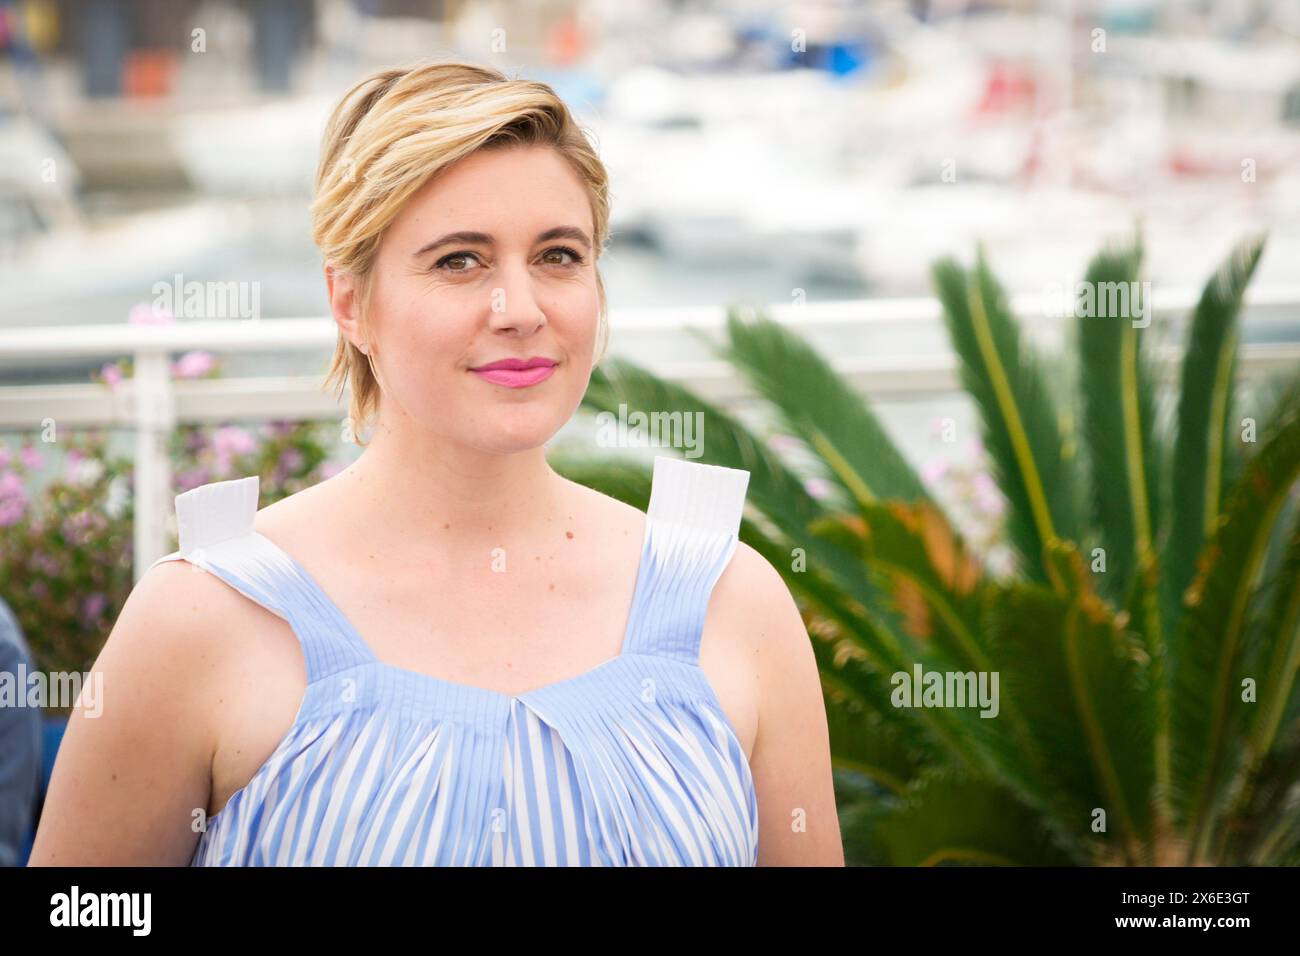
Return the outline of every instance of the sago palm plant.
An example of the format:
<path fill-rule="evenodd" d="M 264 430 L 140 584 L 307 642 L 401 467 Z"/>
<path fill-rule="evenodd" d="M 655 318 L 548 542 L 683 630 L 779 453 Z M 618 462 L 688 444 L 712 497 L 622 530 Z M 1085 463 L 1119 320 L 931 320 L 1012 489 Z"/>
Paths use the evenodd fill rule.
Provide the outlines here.
<path fill-rule="evenodd" d="M 816 498 L 806 487 L 807 471 L 765 445 L 741 419 L 627 361 L 611 361 L 595 372 L 583 405 L 591 411 L 705 415 L 705 461 L 751 472 L 742 538 L 781 571 L 805 613 L 823 677 L 843 834 L 851 862 L 905 865 L 970 862 L 1034 865 L 1300 863 L 1300 532 L 1292 490 L 1300 473 L 1300 378 L 1288 373 L 1263 410 L 1244 406 L 1236 385 L 1238 312 L 1264 240 L 1245 240 L 1209 281 L 1187 325 L 1180 389 L 1162 414 L 1140 298 L 1114 295 L 1140 280 L 1141 241 L 1100 251 L 1081 284 L 1069 374 L 1078 398 L 1071 402 L 1010 314 L 1003 291 L 980 254 L 972 268 L 940 260 L 932 274 L 964 385 L 979 413 L 985 445 L 1007 506 L 1006 534 L 1016 569 L 998 574 L 972 550 L 862 397 L 803 339 L 769 318 L 728 316 L 726 342 L 714 344 L 831 484 L 833 494 Z M 645 508 L 651 476 L 639 459 L 583 456 L 555 462 L 569 476 Z M 924 675 L 983 675 L 997 692 L 996 714 L 930 691 Z M 901 690 L 914 675 L 928 689 L 909 705 Z"/>

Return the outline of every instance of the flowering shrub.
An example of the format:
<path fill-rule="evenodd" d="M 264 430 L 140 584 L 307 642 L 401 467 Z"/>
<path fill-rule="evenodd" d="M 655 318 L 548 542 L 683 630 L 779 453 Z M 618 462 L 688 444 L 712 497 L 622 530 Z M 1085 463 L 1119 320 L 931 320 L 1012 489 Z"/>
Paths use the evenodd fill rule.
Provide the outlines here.
<path fill-rule="evenodd" d="M 171 454 L 176 466 L 174 480 L 177 494 L 211 482 L 258 475 L 260 479 L 259 505 L 263 507 L 315 484 L 340 470 L 337 462 L 326 460 L 330 423 L 273 421 L 254 427 L 225 424 L 215 427 L 191 425 L 181 426 L 173 432 Z"/>
<path fill-rule="evenodd" d="M 0 445 L 0 581 L 4 581 L 4 595 L 20 624 L 39 669 L 47 671 L 88 671 L 132 585 L 132 503 L 130 491 L 130 462 L 107 453 L 102 435 L 95 433 L 67 439 L 63 472 L 34 494 L 27 482 L 31 471 L 44 465 L 44 456 L 28 441 L 14 457 L 7 446 Z"/>
<path fill-rule="evenodd" d="M 105 433 L 96 430 L 80 434 L 60 433 L 56 444 L 21 435 L 16 452 L 0 440 L 0 591 L 18 619 L 40 671 L 88 671 L 103 646 L 133 585 L 134 466 L 132 459 L 111 453 Z M 261 507 L 322 481 L 341 467 L 327 458 L 337 427 L 331 422 L 272 421 L 250 428 L 230 423 L 180 426 L 173 432 L 170 450 L 175 495 L 206 483 L 258 475 Z M 219 376 L 219 365 L 209 353 L 193 352 L 180 356 L 171 367 L 177 379 Z M 129 359 L 105 365 L 93 378 L 114 389 L 131 372 Z M 52 453 L 62 455 L 62 472 L 46 481 L 36 474 Z M 132 310 L 132 322 L 166 322 L 171 317 L 142 309 Z M 168 548 L 178 546 L 173 533 Z"/>
<path fill-rule="evenodd" d="M 101 649 L 133 585 L 134 462 L 109 452 L 104 434 L 98 431 L 59 439 L 65 457 L 63 472 L 37 489 L 31 473 L 44 464 L 44 456 L 29 439 L 16 455 L 0 443 L 0 581 L 41 671 L 87 671 Z M 260 506 L 264 506 L 328 478 L 340 466 L 327 459 L 328 422 L 271 422 L 251 430 L 228 424 L 215 427 L 185 426 L 173 433 L 174 494 L 206 483 L 253 475 L 260 477 Z M 178 545 L 173 535 L 168 547 Z"/>

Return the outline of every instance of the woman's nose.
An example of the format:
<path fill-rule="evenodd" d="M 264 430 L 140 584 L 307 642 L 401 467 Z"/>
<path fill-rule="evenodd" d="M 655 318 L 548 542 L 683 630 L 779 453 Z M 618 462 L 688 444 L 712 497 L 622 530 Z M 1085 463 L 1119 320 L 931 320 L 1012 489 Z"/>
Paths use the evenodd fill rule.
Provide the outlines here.
<path fill-rule="evenodd" d="M 505 270 L 502 283 L 491 290 L 490 323 L 494 329 L 515 328 L 524 333 L 532 332 L 545 323 L 546 319 L 534 294 L 533 278 L 526 267 L 513 267 Z"/>

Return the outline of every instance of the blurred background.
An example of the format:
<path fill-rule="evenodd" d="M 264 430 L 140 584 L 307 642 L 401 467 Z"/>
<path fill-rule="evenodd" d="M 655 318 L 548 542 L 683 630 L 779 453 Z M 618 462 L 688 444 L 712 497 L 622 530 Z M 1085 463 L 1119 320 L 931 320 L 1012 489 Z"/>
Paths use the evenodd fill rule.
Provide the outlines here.
<path fill-rule="evenodd" d="M 771 315 L 817 351 L 870 406 L 885 434 L 994 573 L 1015 574 L 1018 551 L 1005 526 L 1016 497 L 1000 478 L 931 271 L 941 256 L 972 262 L 978 241 L 1047 368 L 1071 355 L 1071 322 L 1051 312 L 1051 298 L 1079 279 L 1102 243 L 1140 231 L 1157 322 L 1143 346 L 1171 367 L 1156 390 L 1176 402 L 1177 363 L 1205 283 L 1246 236 L 1268 233 L 1239 307 L 1237 371 L 1246 385 L 1296 367 L 1300 338 L 1300 2 L 1259 0 L 1005 0 L 1001 2 L 672 2 L 655 0 L 0 0 L 0 589 L 41 669 L 88 669 L 139 572 L 175 544 L 171 496 L 201 483 L 259 473 L 265 504 L 329 476 L 359 452 L 341 425 L 347 403 L 319 390 L 335 337 L 307 211 L 324 117 L 344 91 L 370 70 L 427 57 L 466 58 L 551 84 L 595 136 L 613 182 L 612 242 L 601 267 L 611 299 L 611 356 L 634 361 L 749 423 L 769 449 L 796 464 L 809 446 L 696 331 L 720 340 L 735 309 Z M 833 501 L 844 476 L 817 471 L 793 467 L 813 499 Z M 186 283 L 231 291 L 216 311 L 184 304 Z M 45 728 L 44 777 L 66 708 L 50 708 Z M 579 415 L 555 445 L 590 445 L 590 423 Z M 1078 396 L 1059 399 L 1064 419 L 1087 414 Z"/>

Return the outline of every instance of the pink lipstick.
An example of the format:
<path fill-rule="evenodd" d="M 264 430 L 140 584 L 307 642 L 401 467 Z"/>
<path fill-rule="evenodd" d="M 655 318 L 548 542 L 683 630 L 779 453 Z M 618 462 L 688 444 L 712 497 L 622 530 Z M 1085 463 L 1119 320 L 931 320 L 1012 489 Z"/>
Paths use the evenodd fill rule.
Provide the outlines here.
<path fill-rule="evenodd" d="M 514 388 L 526 387 L 539 383 L 552 375 L 556 364 L 555 360 L 543 357 L 534 357 L 527 359 L 504 359 L 471 369 L 475 374 L 492 383 Z"/>

